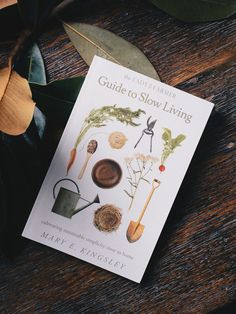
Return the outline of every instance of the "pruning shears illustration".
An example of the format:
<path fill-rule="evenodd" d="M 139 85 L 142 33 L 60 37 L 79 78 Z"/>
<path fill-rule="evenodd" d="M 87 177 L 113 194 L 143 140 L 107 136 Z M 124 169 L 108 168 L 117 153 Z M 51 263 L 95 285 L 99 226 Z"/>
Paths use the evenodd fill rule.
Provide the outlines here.
<path fill-rule="evenodd" d="M 151 116 L 147 119 L 146 126 L 147 124 L 147 128 L 146 128 L 142 131 L 142 135 L 141 136 L 135 145 L 134 148 L 136 148 L 139 143 L 144 135 L 145 134 L 149 136 L 150 136 L 150 152 L 152 152 L 152 142 L 154 134 L 154 133 L 153 129 L 155 125 L 157 120 L 150 121 L 151 117 Z"/>

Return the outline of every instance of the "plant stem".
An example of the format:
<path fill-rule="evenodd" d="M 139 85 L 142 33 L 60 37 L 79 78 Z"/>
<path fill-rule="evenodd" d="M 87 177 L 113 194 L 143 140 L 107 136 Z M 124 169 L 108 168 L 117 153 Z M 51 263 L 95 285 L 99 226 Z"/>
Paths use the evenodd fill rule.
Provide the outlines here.
<path fill-rule="evenodd" d="M 132 176 L 130 170 L 130 162 L 129 165 L 126 163 L 126 168 L 127 166 L 128 173 L 131 179 L 131 183 L 132 181 Z M 133 194 L 133 189 L 132 185 L 130 185 L 131 195 Z"/>
<path fill-rule="evenodd" d="M 151 164 L 148 170 L 143 176 L 143 178 L 150 172 L 153 165 L 153 162 L 151 162 Z"/>
<path fill-rule="evenodd" d="M 139 170 L 140 172 L 141 170 L 141 168 L 139 164 L 138 158 L 136 158 L 138 164 Z"/>
<path fill-rule="evenodd" d="M 82 128 L 80 132 L 78 137 L 74 146 L 74 148 L 78 148 L 77 147 L 83 138 L 84 136 L 87 132 L 92 126 L 91 124 L 88 124 L 86 127 Z"/>
<path fill-rule="evenodd" d="M 144 162 L 143 165 L 140 175 L 140 176 L 136 185 L 135 191 L 134 192 L 132 196 L 134 197 L 132 199 L 129 206 L 128 211 L 130 211 L 131 207 L 132 207 L 135 196 L 140 182 L 144 168 Z"/>

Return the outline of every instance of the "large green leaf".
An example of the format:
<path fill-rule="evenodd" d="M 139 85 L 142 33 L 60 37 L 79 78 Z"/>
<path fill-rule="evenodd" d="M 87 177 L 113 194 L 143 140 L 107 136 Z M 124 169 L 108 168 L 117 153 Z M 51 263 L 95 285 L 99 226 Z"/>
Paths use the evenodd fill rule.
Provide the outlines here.
<path fill-rule="evenodd" d="M 46 169 L 42 155 L 42 143 L 38 134 L 38 130 L 35 125 L 34 120 L 33 119 L 25 134 L 17 136 L 11 136 L 0 132 L 0 221 L 0 255 L 2 253 L 11 258 L 17 255 L 22 248 L 25 242 L 21 235 L 22 231 L 33 205 L 44 176 Z M 38 115 L 37 119 L 41 119 Z"/>
<path fill-rule="evenodd" d="M 44 25 L 50 18 L 50 16 L 53 10 L 59 4 L 65 1 L 61 0 L 18 0 L 18 4 L 19 10 L 21 17 L 25 24 L 29 29 L 33 31 L 37 31 L 40 28 L 44 27 Z"/>
<path fill-rule="evenodd" d="M 13 5 L 11 6 L 10 6 L 0 10 L 0 42 L 8 40 L 16 40 L 17 37 L 22 29 L 23 25 L 18 11 L 17 5 Z"/>
<path fill-rule="evenodd" d="M 56 81 L 44 86 L 41 86 L 37 84 L 31 83 L 30 84 L 33 99 L 42 112 L 47 116 L 58 122 L 59 124 L 64 125 L 67 121 L 78 95 L 84 80 L 82 76 L 73 78 Z"/>
<path fill-rule="evenodd" d="M 39 0 L 33 0 L 35 1 L 29 0 L 18 0 L 18 4 L 19 12 L 23 21 L 24 21 L 25 25 L 31 29 L 35 27 L 38 21 L 39 7 Z M 43 1 L 45 0 L 41 0 Z"/>
<path fill-rule="evenodd" d="M 67 79 L 55 81 L 48 83 L 46 76 L 46 71 L 43 58 L 38 46 L 35 42 L 30 50 L 20 59 L 16 66 L 16 71 L 24 77 L 29 81 L 33 99 L 36 103 L 37 107 L 48 117 L 54 120 L 63 125 L 65 124 L 70 114 L 76 100 L 84 79 L 83 77 L 78 77 Z"/>
<path fill-rule="evenodd" d="M 174 140 L 174 147 L 180 146 L 181 142 L 185 140 L 186 136 L 183 134 L 181 134 L 177 136 Z"/>
<path fill-rule="evenodd" d="M 136 47 L 127 41 L 111 32 L 92 25 L 85 24 L 81 23 L 69 23 L 63 22 L 64 28 L 75 47 L 87 64 L 90 65 L 94 56 L 97 55 L 127 67 L 131 69 L 159 80 L 159 77 L 156 71 L 150 62 L 144 54 Z"/>
<path fill-rule="evenodd" d="M 236 0 L 151 0 L 151 2 L 159 8 L 180 20 L 187 22 L 192 22 L 211 21 L 225 18 L 230 16 L 236 12 Z"/>
<path fill-rule="evenodd" d="M 37 44 L 35 42 L 32 47 L 27 51 L 15 65 L 15 69 L 19 74 L 27 79 L 29 83 L 33 83 L 43 85 L 47 84 L 46 71 L 43 58 L 39 48 Z"/>

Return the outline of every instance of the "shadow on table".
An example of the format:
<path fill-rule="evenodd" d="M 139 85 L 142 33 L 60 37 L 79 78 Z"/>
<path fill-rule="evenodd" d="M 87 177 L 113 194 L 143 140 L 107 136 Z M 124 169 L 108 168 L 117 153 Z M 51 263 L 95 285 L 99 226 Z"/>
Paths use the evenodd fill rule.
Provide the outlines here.
<path fill-rule="evenodd" d="M 198 182 L 200 184 L 201 179 L 199 176 L 199 170 L 202 166 L 203 162 L 207 160 L 211 155 L 216 153 L 217 149 L 217 142 L 221 139 L 225 123 L 225 117 L 214 110 L 208 122 L 190 165 L 180 189 L 171 210 L 162 232 L 153 253 L 141 283 L 142 286 L 149 286 L 156 282 L 156 275 L 158 271 L 160 258 L 167 254 L 168 254 L 166 246 L 171 236 L 181 223 L 183 216 L 195 210 L 195 208 L 190 208 L 185 204 L 190 204 L 192 199 L 194 202 L 194 190 Z"/>
<path fill-rule="evenodd" d="M 230 303 L 224 306 L 214 310 L 208 313 L 211 314 L 235 314 L 236 304 L 235 302 L 231 302 L 233 303 Z"/>
<path fill-rule="evenodd" d="M 40 128 L 36 126 L 35 119 L 39 119 L 42 115 L 38 113 L 31 123 L 26 133 L 18 136 L 10 136 L 0 132 L 0 254 L 10 259 L 15 258 L 24 248 L 28 241 L 21 236 L 22 232 L 27 220 L 36 198 L 39 190 L 56 148 L 61 134 L 58 134 L 57 139 L 52 141 L 48 135 L 52 133 L 52 128 L 48 126 L 45 129 L 46 131 L 43 138 L 40 138 L 39 133 Z M 54 131 L 57 129 L 54 125 Z"/>

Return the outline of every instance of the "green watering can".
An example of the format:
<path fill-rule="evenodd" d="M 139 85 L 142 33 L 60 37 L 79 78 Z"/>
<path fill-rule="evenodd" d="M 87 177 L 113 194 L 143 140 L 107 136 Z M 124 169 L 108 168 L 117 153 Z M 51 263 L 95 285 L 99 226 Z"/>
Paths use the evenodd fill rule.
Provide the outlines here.
<path fill-rule="evenodd" d="M 89 201 L 81 197 L 79 188 L 77 184 L 73 180 L 65 178 L 60 180 L 54 185 L 53 190 L 53 196 L 55 200 L 52 210 L 52 212 L 56 213 L 64 217 L 69 218 L 86 208 L 95 203 L 100 203 L 100 200 L 98 195 L 96 195 L 96 196 L 92 202 Z M 60 187 L 60 189 L 56 197 L 56 188 L 58 184 L 63 181 L 68 181 L 73 183 L 76 189 L 76 191 L 75 192 L 63 187 Z M 76 209 L 77 204 L 79 200 L 80 198 L 88 203 L 81 207 Z"/>

